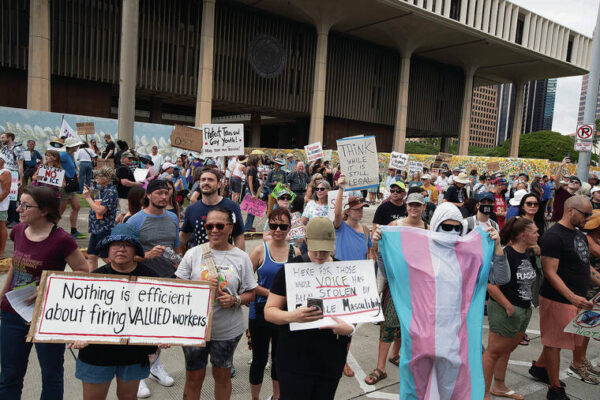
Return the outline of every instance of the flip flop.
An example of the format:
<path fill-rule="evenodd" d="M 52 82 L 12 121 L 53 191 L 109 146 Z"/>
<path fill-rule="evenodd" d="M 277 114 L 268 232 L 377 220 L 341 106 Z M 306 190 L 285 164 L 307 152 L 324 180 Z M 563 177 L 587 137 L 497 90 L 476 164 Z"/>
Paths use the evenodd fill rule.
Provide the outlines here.
<path fill-rule="evenodd" d="M 490 394 L 497 397 L 501 397 L 513 399 L 518 400 L 522 400 L 525 398 L 524 397 L 513 390 L 509 390 L 508 392 L 502 392 L 490 391 Z"/>
<path fill-rule="evenodd" d="M 372 373 L 371 373 L 367 376 L 372 380 L 369 383 L 365 377 L 365 383 L 366 383 L 370 385 L 374 385 L 380 381 L 386 378 L 387 378 L 387 374 L 383 372 L 379 369 L 375 368 Z"/>
<path fill-rule="evenodd" d="M 389 362 L 397 366 L 399 366 L 399 355 L 397 355 L 393 357 L 388 359 Z"/>

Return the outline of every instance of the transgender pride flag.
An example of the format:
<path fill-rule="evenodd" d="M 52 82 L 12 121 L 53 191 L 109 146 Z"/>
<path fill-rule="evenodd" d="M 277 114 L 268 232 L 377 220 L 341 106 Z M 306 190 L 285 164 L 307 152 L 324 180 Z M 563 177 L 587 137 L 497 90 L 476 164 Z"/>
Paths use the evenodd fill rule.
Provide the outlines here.
<path fill-rule="evenodd" d="M 400 364 L 400 399 L 435 399 L 476 400 L 483 399 L 485 386 L 482 368 L 482 330 L 486 288 L 495 243 L 481 228 L 477 228 L 465 237 L 408 227 L 382 227 L 382 238 L 379 244 L 393 300 L 401 325 L 402 342 Z"/>

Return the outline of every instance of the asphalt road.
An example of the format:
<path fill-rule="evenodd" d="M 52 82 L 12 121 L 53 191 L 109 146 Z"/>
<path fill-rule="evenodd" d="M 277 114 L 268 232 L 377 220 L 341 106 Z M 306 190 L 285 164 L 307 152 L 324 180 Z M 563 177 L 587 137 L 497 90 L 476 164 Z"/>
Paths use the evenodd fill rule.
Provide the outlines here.
<path fill-rule="evenodd" d="M 335 399 L 397 399 L 399 391 L 398 382 L 398 368 L 388 362 L 387 367 L 388 377 L 374 386 L 364 384 L 364 377 L 376 367 L 379 331 L 378 327 L 371 324 L 366 324 L 359 327 L 353 339 L 348 359 L 355 372 L 354 378 L 342 377 Z M 506 378 L 506 382 L 509 387 L 524 395 L 526 399 L 539 400 L 546 398 L 546 386 L 530 378 L 528 371 L 531 361 L 538 357 L 542 349 L 540 341 L 538 311 L 534 310 L 528 333 L 531 339 L 529 346 L 520 346 L 512 353 Z M 181 399 L 185 377 L 184 357 L 180 348 L 172 348 L 164 351 L 161 359 L 166 369 L 175 380 L 174 386 L 167 388 L 162 387 L 152 380 L 146 380 L 152 392 L 152 399 Z M 235 353 L 234 362 L 237 373 L 233 380 L 233 390 L 232 399 L 250 399 L 249 372 L 249 361 L 252 356 L 243 337 Z M 600 387 L 587 384 L 565 374 L 572 357 L 571 351 L 563 351 L 561 358 L 561 378 L 567 383 L 567 392 L 571 399 L 592 400 L 600 400 Z M 33 349 L 24 385 L 23 399 L 31 400 L 39 398 L 41 390 L 41 377 L 38 361 Z M 65 354 L 65 399 L 82 399 L 81 382 L 74 377 L 75 361 L 68 350 Z M 592 340 L 588 350 L 588 357 L 594 365 L 598 364 L 600 352 L 600 342 Z M 208 373 L 201 398 L 213 398 L 213 380 Z M 270 372 L 266 370 L 261 399 L 267 399 L 271 393 Z M 87 209 L 82 209 L 79 215 L 79 230 L 85 232 L 87 224 Z M 370 224 L 374 211 L 374 206 L 365 210 L 364 222 Z M 247 241 L 247 251 L 262 242 L 258 240 Z M 66 213 L 60 225 L 68 230 L 68 214 Z M 483 342 L 487 344 L 487 319 L 483 328 Z M 107 398 L 116 399 L 114 382 Z M 261 230 L 264 220 L 257 219 L 254 226 Z M 12 242 L 7 243 L 7 257 L 12 254 Z M 87 240 L 78 240 L 80 247 L 87 247 Z M 6 274 L 1 274 L 0 283 L 4 281 Z"/>

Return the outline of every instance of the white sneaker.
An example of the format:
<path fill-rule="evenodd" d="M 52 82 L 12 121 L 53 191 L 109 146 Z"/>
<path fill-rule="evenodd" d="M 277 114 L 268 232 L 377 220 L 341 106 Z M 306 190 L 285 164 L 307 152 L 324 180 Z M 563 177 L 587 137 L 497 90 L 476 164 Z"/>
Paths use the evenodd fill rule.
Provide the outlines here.
<path fill-rule="evenodd" d="M 174 385 L 174 379 L 169 375 L 161 364 L 158 364 L 155 368 L 151 368 L 149 378 L 154 380 L 164 387 L 169 387 Z"/>
<path fill-rule="evenodd" d="M 144 379 L 140 379 L 137 395 L 138 398 L 147 398 L 151 396 L 151 394 L 150 390 L 146 384 Z"/>

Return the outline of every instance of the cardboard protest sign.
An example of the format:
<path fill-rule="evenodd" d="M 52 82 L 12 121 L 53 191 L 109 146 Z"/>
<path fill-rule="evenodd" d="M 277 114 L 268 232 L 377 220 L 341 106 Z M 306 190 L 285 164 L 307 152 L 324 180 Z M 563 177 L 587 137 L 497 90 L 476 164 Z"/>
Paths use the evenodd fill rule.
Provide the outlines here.
<path fill-rule="evenodd" d="M 296 194 L 292 191 L 285 185 L 284 185 L 280 182 L 279 181 L 273 190 L 272 189 L 271 196 L 273 196 L 276 200 L 280 191 L 284 190 L 290 193 L 291 198 L 290 203 L 294 201 Z"/>
<path fill-rule="evenodd" d="M 187 126 L 176 124 L 171 134 L 170 138 L 170 142 L 171 146 L 184 149 L 193 151 L 202 152 L 203 145 L 203 139 L 202 130 Z"/>
<path fill-rule="evenodd" d="M 328 218 L 332 221 L 334 221 L 335 209 L 335 205 L 338 193 L 338 191 L 336 190 L 332 190 L 328 191 Z M 342 210 L 348 203 L 349 195 L 350 194 L 345 192 L 343 195 Z"/>
<path fill-rule="evenodd" d="M 564 332 L 572 333 L 587 337 L 590 337 L 596 339 L 600 339 L 600 291 L 590 301 L 594 304 L 592 310 L 581 310 L 574 319 L 565 327 Z"/>
<path fill-rule="evenodd" d="M 149 172 L 149 170 L 148 169 L 140 168 L 136 168 L 134 171 L 134 177 L 136 182 L 143 182 L 146 178 Z"/>
<path fill-rule="evenodd" d="M 81 136 L 94 135 L 95 133 L 95 129 L 94 122 L 83 122 L 79 123 L 76 123 L 76 127 L 77 133 L 81 138 Z"/>
<path fill-rule="evenodd" d="M 39 176 L 38 182 L 47 184 L 59 187 L 62 187 L 65 173 L 65 170 L 44 165 L 39 167 L 38 174 L 38 178 Z"/>
<path fill-rule="evenodd" d="M 37 298 L 33 317 L 27 339 L 37 342 L 68 343 L 79 339 L 94 343 L 117 344 L 148 344 L 167 343 L 175 345 L 188 345 L 203 346 L 210 339 L 211 323 L 213 308 L 213 292 L 208 282 L 116 275 L 44 271 L 40 285 L 41 291 Z"/>
<path fill-rule="evenodd" d="M 323 161 L 330 161 L 332 160 L 333 150 L 324 150 L 323 153 L 324 156 Z"/>
<path fill-rule="evenodd" d="M 113 159 L 109 159 L 103 160 L 105 159 L 98 158 L 96 161 L 97 165 L 96 168 L 99 169 L 104 167 L 113 168 L 114 168 L 114 161 Z"/>
<path fill-rule="evenodd" d="M 244 155 L 244 128 L 243 124 L 202 124 L 203 140 L 203 154 L 208 157 L 225 156 L 229 156 Z"/>
<path fill-rule="evenodd" d="M 406 154 L 401 153 L 397 152 L 392 152 L 390 156 L 389 168 L 391 169 L 406 170 L 406 168 L 408 164 L 408 159 L 410 157 Z"/>
<path fill-rule="evenodd" d="M 310 323 L 290 323 L 291 331 L 317 328 L 335 323 L 329 316 L 335 316 L 349 323 L 378 322 L 384 319 L 380 303 L 375 276 L 373 260 L 357 260 L 355 261 L 331 262 L 322 264 L 310 263 L 289 263 L 285 265 L 287 308 L 291 311 L 299 307 L 306 306 L 308 299 L 319 299 L 323 301 L 323 312 L 324 318 Z"/>
<path fill-rule="evenodd" d="M 253 215 L 260 218 L 263 217 L 267 208 L 267 203 L 259 199 L 252 197 L 250 194 L 246 194 L 240 206 L 240 210 L 248 212 L 246 213 Z"/>
<path fill-rule="evenodd" d="M 304 239 L 306 235 L 306 231 L 305 226 L 302 222 L 301 216 L 299 212 L 293 212 L 292 215 L 291 228 L 286 238 L 290 242 L 299 240 L 300 239 Z"/>
<path fill-rule="evenodd" d="M 499 162 L 489 162 L 491 163 L 487 163 L 487 171 L 488 173 L 492 173 L 500 171 L 500 167 Z"/>
<path fill-rule="evenodd" d="M 424 172 L 423 171 L 423 164 L 422 162 L 410 161 L 409 164 L 409 174 L 420 173 Z"/>
<path fill-rule="evenodd" d="M 373 136 L 368 136 L 364 137 L 356 137 L 337 140 L 337 145 L 341 171 L 346 177 L 347 184 L 344 190 L 351 190 L 364 189 L 379 185 L 379 168 L 375 137 Z"/>
<path fill-rule="evenodd" d="M 310 162 L 314 161 L 318 159 L 322 159 L 324 156 L 322 147 L 321 142 L 315 142 L 317 143 L 310 144 L 306 146 L 304 146 L 307 158 L 307 161 Z"/>
<path fill-rule="evenodd" d="M 14 171 L 11 171 L 11 184 L 10 189 L 9 196 L 8 196 L 11 201 L 15 201 L 18 200 L 19 188 L 19 176 L 18 172 Z"/>

